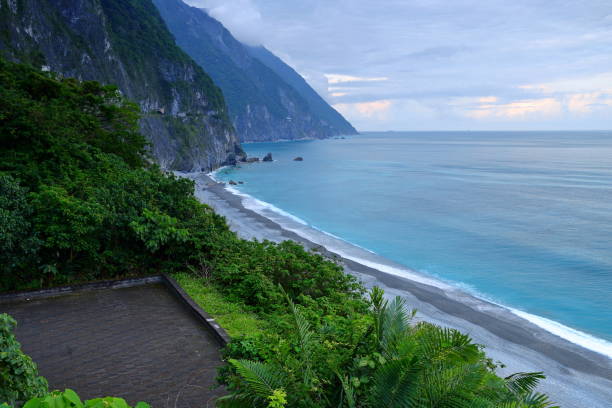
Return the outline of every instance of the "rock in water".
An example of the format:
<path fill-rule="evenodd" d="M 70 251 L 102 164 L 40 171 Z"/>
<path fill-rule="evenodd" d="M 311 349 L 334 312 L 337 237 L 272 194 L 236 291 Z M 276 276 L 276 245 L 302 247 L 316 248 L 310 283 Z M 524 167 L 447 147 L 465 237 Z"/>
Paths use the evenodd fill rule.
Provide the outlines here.
<path fill-rule="evenodd" d="M 259 162 L 261 160 L 257 157 L 251 157 L 246 159 L 246 162 L 249 163 Z"/>
<path fill-rule="evenodd" d="M 272 156 L 272 154 L 271 153 L 267 153 L 265 157 L 262 160 L 265 162 L 269 162 L 273 161 Z"/>
<path fill-rule="evenodd" d="M 293 159 L 295 160 L 293 161 L 303 161 L 303 158 L 301 157 L 297 157 Z"/>
<path fill-rule="evenodd" d="M 230 180 L 229 183 L 231 185 L 237 185 L 237 184 L 234 180 Z"/>

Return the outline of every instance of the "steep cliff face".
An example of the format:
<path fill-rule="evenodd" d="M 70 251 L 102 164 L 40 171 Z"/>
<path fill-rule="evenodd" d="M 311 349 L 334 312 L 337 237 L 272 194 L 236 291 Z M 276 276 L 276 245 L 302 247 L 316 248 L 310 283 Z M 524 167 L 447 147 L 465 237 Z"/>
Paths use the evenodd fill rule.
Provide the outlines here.
<path fill-rule="evenodd" d="M 152 143 L 153 153 L 163 168 L 179 170 L 208 170 L 219 166 L 233 156 L 242 152 L 227 114 L 223 95 L 204 71 L 176 45 L 153 3 L 149 0 L 0 0 L 0 53 L 9 59 L 22 61 L 60 73 L 65 76 L 116 84 L 127 97 L 139 103 L 143 113 L 140 126 Z"/>
<path fill-rule="evenodd" d="M 261 62 L 274 72 L 286 83 L 295 89 L 308 104 L 310 110 L 315 116 L 329 124 L 343 134 L 353 134 L 357 133 L 350 123 L 337 111 L 330 106 L 296 71 L 263 46 L 256 47 L 248 47 L 249 53 Z"/>
<path fill-rule="evenodd" d="M 301 87 L 310 89 L 311 100 L 314 93 L 319 99 L 316 106 L 297 89 L 253 54 L 249 47 L 236 40 L 222 24 L 207 14 L 204 10 L 188 6 L 180 0 L 153 0 L 174 36 L 178 45 L 206 70 L 221 88 L 227 100 L 230 116 L 239 136 L 242 141 L 267 141 L 283 139 L 323 138 L 340 134 L 355 134 L 355 130 L 344 118 L 324 101 L 302 80 Z M 296 76 L 301 77 L 289 67 L 284 66 Z M 284 65 L 279 59 L 277 62 Z"/>

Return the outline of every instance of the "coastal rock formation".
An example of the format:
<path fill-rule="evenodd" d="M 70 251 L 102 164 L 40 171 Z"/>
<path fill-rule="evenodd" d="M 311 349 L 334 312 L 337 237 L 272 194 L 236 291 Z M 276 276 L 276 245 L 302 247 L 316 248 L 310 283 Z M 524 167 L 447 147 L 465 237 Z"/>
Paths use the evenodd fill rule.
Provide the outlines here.
<path fill-rule="evenodd" d="M 273 160 L 272 155 L 271 153 L 267 153 L 263 159 L 262 160 L 262 161 L 267 162 L 272 162 Z"/>
<path fill-rule="evenodd" d="M 303 161 L 303 158 L 299 156 L 293 159 L 295 161 Z"/>
<path fill-rule="evenodd" d="M 237 185 L 238 183 L 237 184 L 234 180 L 230 180 L 229 183 L 231 185 Z"/>
<path fill-rule="evenodd" d="M 180 47 L 208 72 L 222 90 L 226 98 L 231 120 L 242 141 L 269 141 L 283 139 L 322 138 L 345 134 L 357 134 L 356 130 L 334 109 L 317 94 L 298 73 L 263 47 L 252 48 L 238 41 L 220 22 L 209 16 L 205 10 L 189 6 L 181 0 L 153 0 Z"/>
<path fill-rule="evenodd" d="M 178 47 L 151 0 L 34 0 L 10 1 L 0 0 L 0 54 L 12 60 L 29 63 L 39 68 L 82 80 L 94 80 L 107 84 L 116 84 L 124 95 L 139 104 L 143 115 L 139 125 L 152 144 L 152 152 L 162 168 L 182 171 L 211 170 L 225 163 L 232 162 L 244 155 L 238 144 L 238 140 L 227 113 L 223 95 L 203 69 Z"/>
<path fill-rule="evenodd" d="M 251 158 L 247 158 L 246 161 L 248 163 L 253 163 L 258 162 L 261 160 L 257 157 L 249 157 Z"/>

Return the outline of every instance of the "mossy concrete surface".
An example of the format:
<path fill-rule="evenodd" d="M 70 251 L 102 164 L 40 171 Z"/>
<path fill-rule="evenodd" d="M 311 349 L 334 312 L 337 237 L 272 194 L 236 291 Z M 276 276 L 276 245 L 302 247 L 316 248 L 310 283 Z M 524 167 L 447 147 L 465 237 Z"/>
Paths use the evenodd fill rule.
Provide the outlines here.
<path fill-rule="evenodd" d="M 0 305 L 0 312 L 10 313 L 18 322 L 16 336 L 23 349 L 38 365 L 40 373 L 48 379 L 51 389 L 73 388 L 83 399 L 112 395 L 125 398 L 131 405 L 138 401 L 146 401 L 154 407 L 199 407 L 214 406 L 213 399 L 225 392 L 220 388 L 214 389 L 216 368 L 222 364 L 219 352 L 219 342 L 191 311 L 161 283 L 135 287 L 79 292 L 64 296 L 23 301 Z"/>

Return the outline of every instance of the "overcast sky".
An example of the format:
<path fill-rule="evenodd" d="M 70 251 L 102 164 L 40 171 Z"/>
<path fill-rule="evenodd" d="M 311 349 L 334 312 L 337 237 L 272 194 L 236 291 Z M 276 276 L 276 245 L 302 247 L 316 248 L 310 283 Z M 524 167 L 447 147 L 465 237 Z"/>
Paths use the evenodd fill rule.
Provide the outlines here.
<path fill-rule="evenodd" d="M 263 44 L 295 69 L 331 104 L 360 130 L 612 129 L 612 0 L 262 0 L 187 0 L 188 4 L 206 8 L 240 40 L 252 44 Z"/>

